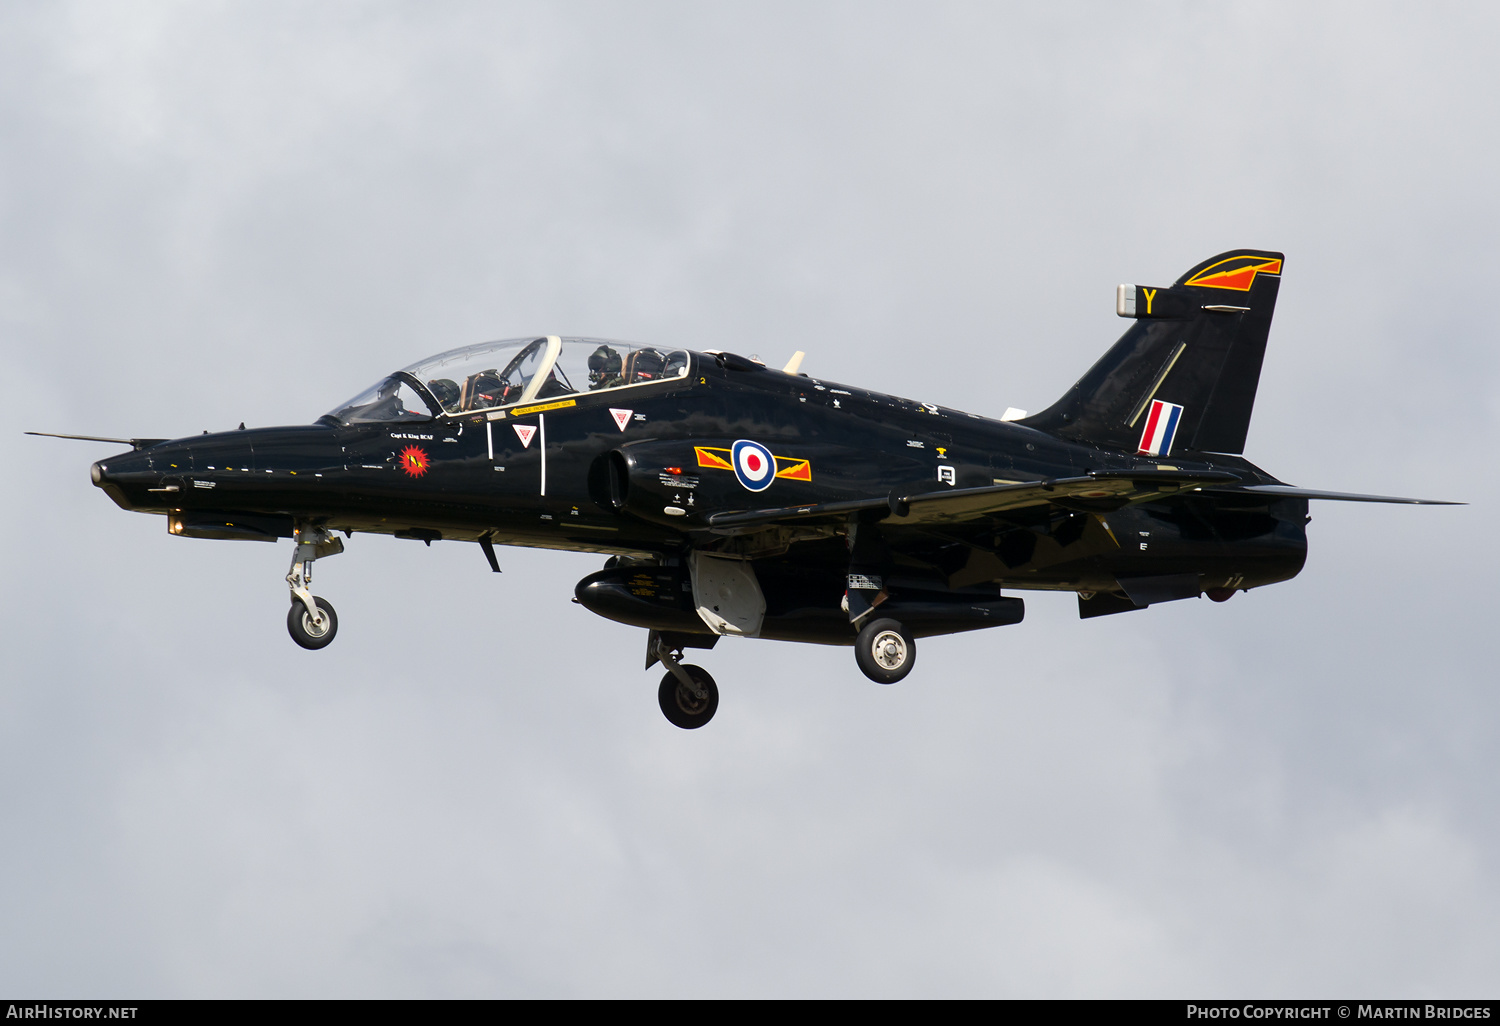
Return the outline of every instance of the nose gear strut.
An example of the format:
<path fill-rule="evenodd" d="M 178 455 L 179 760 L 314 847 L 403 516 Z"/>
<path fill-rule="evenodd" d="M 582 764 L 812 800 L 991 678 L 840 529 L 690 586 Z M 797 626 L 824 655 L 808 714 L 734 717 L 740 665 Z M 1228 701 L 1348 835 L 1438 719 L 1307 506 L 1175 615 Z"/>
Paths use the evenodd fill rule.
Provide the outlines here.
<path fill-rule="evenodd" d="M 288 628 L 293 640 L 304 648 L 319 649 L 332 642 L 337 629 L 337 616 L 329 602 L 311 593 L 312 565 L 315 559 L 343 553 L 343 541 L 329 533 L 323 526 L 305 521 L 297 521 L 294 526 L 295 547 L 290 570 L 286 578 L 291 594 L 293 607 L 288 617 Z"/>

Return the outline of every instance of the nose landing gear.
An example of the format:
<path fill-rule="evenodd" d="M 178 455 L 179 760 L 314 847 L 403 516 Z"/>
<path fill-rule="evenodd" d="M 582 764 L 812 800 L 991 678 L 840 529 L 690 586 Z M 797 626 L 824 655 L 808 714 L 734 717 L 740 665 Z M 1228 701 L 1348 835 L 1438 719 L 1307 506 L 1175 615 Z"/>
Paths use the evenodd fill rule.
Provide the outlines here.
<path fill-rule="evenodd" d="M 344 550 L 342 540 L 331 535 L 321 526 L 298 522 L 294 528 L 295 548 L 290 571 L 286 578 L 291 593 L 292 605 L 287 618 L 288 631 L 294 642 L 305 649 L 318 650 L 331 643 L 337 631 L 337 616 L 331 604 L 326 599 L 311 594 L 312 564 L 314 559 L 339 554 Z"/>

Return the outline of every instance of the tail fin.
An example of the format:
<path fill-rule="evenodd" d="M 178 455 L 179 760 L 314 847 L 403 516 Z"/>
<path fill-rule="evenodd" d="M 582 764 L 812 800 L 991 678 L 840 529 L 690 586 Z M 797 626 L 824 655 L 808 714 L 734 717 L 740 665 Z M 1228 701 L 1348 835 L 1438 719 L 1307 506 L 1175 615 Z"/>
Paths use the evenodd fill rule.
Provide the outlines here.
<path fill-rule="evenodd" d="M 1092 442 L 1112 448 L 1166 456 L 1174 449 L 1239 454 L 1243 451 L 1279 285 L 1283 254 L 1245 249 L 1221 253 L 1195 266 L 1168 288 L 1120 285 L 1116 313 L 1137 321 L 1057 403 L 1020 423 L 1067 439 Z"/>

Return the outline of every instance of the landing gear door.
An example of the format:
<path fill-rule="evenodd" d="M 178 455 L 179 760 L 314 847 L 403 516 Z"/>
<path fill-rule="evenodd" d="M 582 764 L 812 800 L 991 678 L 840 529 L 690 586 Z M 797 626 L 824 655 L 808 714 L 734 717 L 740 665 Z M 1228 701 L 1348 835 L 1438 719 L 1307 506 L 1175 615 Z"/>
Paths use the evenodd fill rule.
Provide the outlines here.
<path fill-rule="evenodd" d="M 716 634 L 755 637 L 759 635 L 767 606 L 751 561 L 717 556 L 694 551 L 690 559 L 691 581 L 696 608 L 700 617 Z"/>

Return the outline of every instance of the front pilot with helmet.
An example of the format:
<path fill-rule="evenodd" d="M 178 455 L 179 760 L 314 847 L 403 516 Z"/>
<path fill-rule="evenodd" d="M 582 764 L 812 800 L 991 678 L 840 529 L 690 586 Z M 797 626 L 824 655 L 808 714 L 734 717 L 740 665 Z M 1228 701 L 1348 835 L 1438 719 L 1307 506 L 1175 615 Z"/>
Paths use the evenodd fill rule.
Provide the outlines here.
<path fill-rule="evenodd" d="M 619 386 L 624 383 L 622 372 L 623 363 L 619 353 L 608 345 L 600 345 L 588 358 L 590 390 L 595 390 Z"/>

